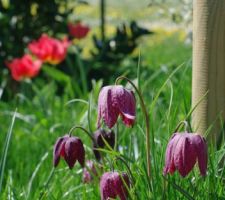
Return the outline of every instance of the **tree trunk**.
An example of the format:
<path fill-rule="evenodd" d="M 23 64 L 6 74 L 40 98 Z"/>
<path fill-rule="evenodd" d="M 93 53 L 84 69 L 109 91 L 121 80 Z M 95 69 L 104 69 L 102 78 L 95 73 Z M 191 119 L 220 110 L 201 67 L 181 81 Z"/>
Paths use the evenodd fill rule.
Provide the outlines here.
<path fill-rule="evenodd" d="M 194 11 L 193 20 L 193 63 L 192 86 L 192 106 L 193 108 L 206 93 L 207 94 L 194 111 L 192 121 L 194 130 L 202 134 L 204 134 L 211 124 L 213 126 L 208 136 L 215 142 L 219 139 L 224 122 L 225 116 L 225 0 L 193 0 L 193 13 Z"/>

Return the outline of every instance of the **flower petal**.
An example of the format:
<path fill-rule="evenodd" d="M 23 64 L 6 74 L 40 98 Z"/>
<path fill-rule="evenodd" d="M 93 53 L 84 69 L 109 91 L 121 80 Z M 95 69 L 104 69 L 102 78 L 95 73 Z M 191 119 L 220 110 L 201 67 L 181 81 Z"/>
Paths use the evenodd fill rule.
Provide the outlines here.
<path fill-rule="evenodd" d="M 110 128 L 112 128 L 115 124 L 117 120 L 119 113 L 119 111 L 117 107 L 116 106 L 116 99 L 115 95 L 112 91 L 112 88 L 115 86 L 106 86 L 105 88 L 104 86 L 100 92 L 98 102 L 98 126 L 99 128 L 101 124 L 100 122 L 102 117 L 107 126 Z"/>
<path fill-rule="evenodd" d="M 72 169 L 76 161 L 77 159 L 83 168 L 84 165 L 84 161 L 85 153 L 83 145 L 80 139 L 76 137 L 71 137 L 66 141 L 65 146 L 65 160 L 67 163 L 70 169 Z"/>
<path fill-rule="evenodd" d="M 197 156 L 195 150 L 194 146 L 189 136 L 189 135 L 192 136 L 191 134 L 185 133 L 184 133 L 177 143 L 177 144 L 174 150 L 174 163 L 177 170 L 178 168 L 179 173 L 184 177 L 191 171 L 194 166 L 195 165 Z"/>
<path fill-rule="evenodd" d="M 63 151 L 64 153 L 64 148 L 65 142 L 69 137 L 67 136 L 62 137 L 58 138 L 58 139 L 55 144 L 54 146 L 53 155 L 53 162 L 55 168 L 59 163 L 61 154 L 62 154 Z"/>
<path fill-rule="evenodd" d="M 124 124 L 128 126 L 132 126 L 134 124 L 136 112 L 136 102 L 135 97 L 132 91 L 130 91 L 126 89 L 122 86 L 118 85 L 113 88 L 113 93 L 115 93 L 117 105 L 123 120 Z"/>
<path fill-rule="evenodd" d="M 195 135 L 194 138 L 195 142 L 194 140 L 197 155 L 199 168 L 201 175 L 204 176 L 206 175 L 207 167 L 208 156 L 207 149 L 207 145 L 205 140 L 202 136 L 198 135 Z"/>
<path fill-rule="evenodd" d="M 172 137 L 171 137 L 166 149 L 165 162 L 165 166 L 163 172 L 164 176 L 165 175 L 168 173 L 173 174 L 176 169 L 174 163 L 174 154 L 173 156 L 174 151 L 174 147 L 175 147 L 177 142 L 179 139 L 180 135 L 176 133 L 174 133 Z"/>
<path fill-rule="evenodd" d="M 115 190 L 114 181 L 114 172 L 107 172 L 103 174 L 100 181 L 100 188 L 101 196 L 101 200 L 108 200 L 110 198 L 116 198 L 117 195 Z"/>

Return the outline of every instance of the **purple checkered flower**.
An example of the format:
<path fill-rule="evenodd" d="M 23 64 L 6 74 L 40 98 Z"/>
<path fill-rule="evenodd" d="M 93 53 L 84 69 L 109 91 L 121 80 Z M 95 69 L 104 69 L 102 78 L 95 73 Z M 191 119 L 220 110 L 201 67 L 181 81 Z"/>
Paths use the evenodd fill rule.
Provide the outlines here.
<path fill-rule="evenodd" d="M 61 157 L 64 158 L 70 169 L 72 169 L 77 159 L 78 161 L 82 167 L 84 167 L 85 153 L 85 152 L 82 141 L 77 137 L 66 135 L 65 136 L 58 138 L 58 139 L 55 144 L 53 153 L 53 157 L 54 167 L 58 167 L 57 166 L 59 163 Z"/>
<path fill-rule="evenodd" d="M 123 121 L 125 125 L 129 127 L 133 125 L 135 120 L 136 112 L 136 102 L 135 97 L 132 91 L 125 89 L 123 86 L 119 85 L 115 85 L 113 86 L 107 86 L 102 88 L 99 95 L 98 102 L 98 129 L 101 125 L 101 119 L 103 119 L 106 125 L 110 128 L 114 126 L 117 121 L 119 115 L 121 116 Z"/>
<path fill-rule="evenodd" d="M 164 174 L 165 175 L 169 173 L 172 174 L 177 170 L 178 170 L 180 174 L 184 177 L 189 174 L 189 173 L 193 168 L 196 162 L 198 161 L 198 165 L 200 170 L 201 175 L 204 176 L 206 175 L 207 165 L 208 154 L 207 153 L 207 145 L 205 140 L 202 136 L 198 134 L 184 133 L 174 133 L 169 142 L 166 151 L 165 161 Z"/>
<path fill-rule="evenodd" d="M 128 198 L 128 192 L 127 187 L 131 186 L 130 185 L 130 183 L 128 175 L 125 173 L 120 174 L 117 172 L 107 172 L 103 174 L 100 181 L 100 188 L 101 196 L 101 200 L 107 200 L 111 198 L 116 199 L 116 198 L 120 198 L 120 200 L 127 200 Z"/>

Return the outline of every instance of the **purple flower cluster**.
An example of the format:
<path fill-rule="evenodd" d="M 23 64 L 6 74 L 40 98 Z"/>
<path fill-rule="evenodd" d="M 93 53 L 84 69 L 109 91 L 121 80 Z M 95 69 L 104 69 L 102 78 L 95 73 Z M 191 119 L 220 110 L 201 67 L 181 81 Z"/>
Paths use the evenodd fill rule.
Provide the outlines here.
<path fill-rule="evenodd" d="M 116 124 L 119 116 L 121 116 L 123 122 L 126 126 L 131 127 L 134 125 L 136 114 L 136 100 L 133 92 L 124 88 L 123 86 L 119 85 L 109 86 L 103 87 L 99 94 L 98 103 L 98 128 L 91 136 L 93 144 L 93 151 L 97 161 L 101 160 L 102 156 L 100 153 L 99 148 L 103 148 L 106 146 L 114 148 L 115 142 L 115 133 L 111 130 L 107 131 L 100 128 L 103 120 L 105 124 L 110 129 Z M 193 133 L 188 133 L 174 133 L 169 142 L 166 150 L 165 165 L 163 172 L 163 175 L 172 174 L 177 170 L 184 177 L 188 175 L 198 161 L 201 176 L 206 176 L 208 154 L 207 156 L 207 145 L 205 140 L 201 135 Z M 83 182 L 88 183 L 92 181 L 94 176 L 99 178 L 99 172 L 103 170 L 99 165 L 90 160 L 86 161 L 86 168 L 85 165 L 85 150 L 82 141 L 77 137 L 71 136 L 71 133 L 59 138 L 55 144 L 53 155 L 55 168 L 59 164 L 60 158 L 64 158 L 70 169 L 72 169 L 77 160 L 83 168 Z M 128 190 L 131 185 L 130 179 L 126 173 L 119 173 L 115 171 L 110 172 L 105 172 L 100 179 L 100 184 L 101 200 L 113 199 L 118 198 L 122 200 L 127 200 L 129 192 Z"/>

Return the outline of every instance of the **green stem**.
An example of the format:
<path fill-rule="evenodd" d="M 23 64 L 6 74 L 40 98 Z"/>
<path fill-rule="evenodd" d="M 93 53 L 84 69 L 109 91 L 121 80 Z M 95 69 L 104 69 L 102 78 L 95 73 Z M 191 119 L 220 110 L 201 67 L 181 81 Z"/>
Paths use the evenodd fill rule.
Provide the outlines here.
<path fill-rule="evenodd" d="M 126 167 L 132 179 L 133 185 L 135 185 L 135 180 L 132 172 L 130 168 L 126 162 L 122 157 L 118 156 L 113 160 L 113 163 L 117 161 L 118 160 L 122 161 L 122 162 Z"/>
<path fill-rule="evenodd" d="M 94 139 L 92 135 L 84 128 L 81 126 L 75 126 L 71 128 L 69 132 L 69 136 L 71 136 L 73 131 L 76 129 L 80 129 L 88 135 L 93 142 L 94 140 Z"/>
<path fill-rule="evenodd" d="M 117 84 L 119 80 L 123 79 L 130 83 L 133 87 L 138 95 L 140 100 L 142 110 L 144 114 L 146 126 L 146 149 L 147 159 L 146 157 L 147 163 L 147 172 L 149 179 L 151 174 L 151 169 L 150 152 L 150 133 L 149 135 L 150 130 L 149 117 L 147 110 L 147 109 L 144 102 L 143 97 L 140 90 L 138 90 L 138 89 L 135 85 L 131 80 L 124 76 L 121 76 L 117 78 L 115 84 Z"/>
<path fill-rule="evenodd" d="M 187 121 L 181 121 L 176 127 L 174 131 L 175 134 L 178 130 L 179 132 L 179 130 L 183 124 L 184 128 L 185 126 L 185 132 L 189 131 L 188 130 L 188 126 L 189 126 Z"/>
<path fill-rule="evenodd" d="M 91 92 L 88 103 L 88 125 L 89 133 L 92 133 L 91 122 L 91 113 L 92 109 L 91 105 L 92 99 L 92 92 Z"/>
<path fill-rule="evenodd" d="M 87 94 L 88 88 L 87 90 L 87 85 L 86 72 L 85 72 L 83 64 L 80 58 L 79 53 L 76 54 L 76 55 L 78 67 L 79 67 L 80 75 L 81 77 L 82 87 L 84 94 Z"/>
<path fill-rule="evenodd" d="M 116 123 L 116 127 L 115 136 L 115 141 L 114 150 L 117 151 L 118 149 L 117 145 L 118 147 L 118 142 L 119 128 L 119 123 Z"/>
<path fill-rule="evenodd" d="M 45 191 L 47 188 L 49 184 L 52 179 L 55 172 L 55 168 L 53 168 L 50 173 L 48 178 L 46 182 L 44 183 L 43 188 L 40 194 L 39 199 L 40 200 L 42 200 L 44 196 L 45 192 Z"/>

